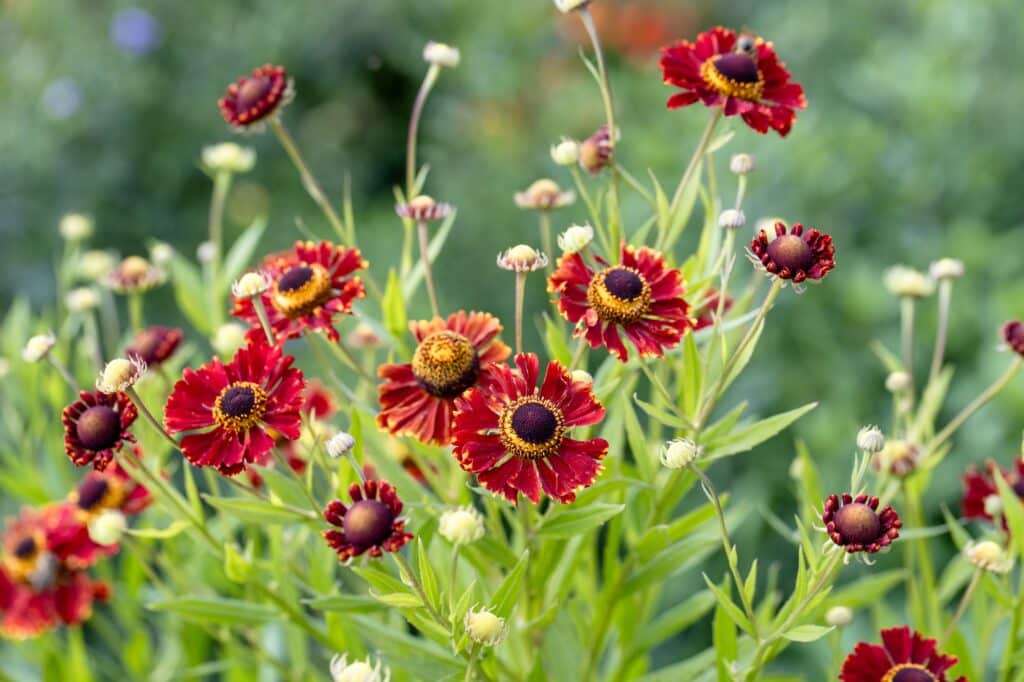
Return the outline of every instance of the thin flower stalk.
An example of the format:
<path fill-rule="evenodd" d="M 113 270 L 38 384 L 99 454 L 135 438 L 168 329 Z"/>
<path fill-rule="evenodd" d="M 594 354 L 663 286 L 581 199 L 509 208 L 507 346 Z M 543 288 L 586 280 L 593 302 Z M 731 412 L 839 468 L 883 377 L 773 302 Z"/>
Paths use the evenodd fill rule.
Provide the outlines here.
<path fill-rule="evenodd" d="M 937 379 L 942 368 L 947 340 L 952 292 L 953 280 L 949 278 L 942 278 L 938 284 L 938 314 L 936 340 L 929 375 L 929 386 Z"/>

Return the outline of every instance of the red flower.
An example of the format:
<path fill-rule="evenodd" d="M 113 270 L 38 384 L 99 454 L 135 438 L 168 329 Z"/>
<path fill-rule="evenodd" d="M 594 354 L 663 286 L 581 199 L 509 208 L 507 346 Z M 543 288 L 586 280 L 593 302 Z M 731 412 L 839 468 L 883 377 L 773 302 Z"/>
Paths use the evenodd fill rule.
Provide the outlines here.
<path fill-rule="evenodd" d="M 993 498 L 1001 503 L 994 476 L 996 471 L 1000 471 L 1009 486 L 1024 501 L 1024 457 L 1019 457 L 1014 460 L 1013 467 L 1009 470 L 1001 470 L 997 463 L 991 460 L 986 462 L 984 473 L 972 466 L 963 477 L 964 489 L 964 495 L 962 501 L 962 511 L 965 519 L 984 519 L 990 522 L 994 520 L 992 509 L 986 502 L 989 498 Z M 1005 518 L 1002 521 L 1004 528 L 1007 528 Z"/>
<path fill-rule="evenodd" d="M 560 257 L 557 270 L 549 277 L 548 290 L 558 294 L 557 307 L 569 321 L 577 324 L 575 336 L 584 336 L 592 349 L 604 345 L 624 363 L 627 359 L 627 351 L 618 333 L 620 327 L 642 356 L 662 357 L 665 349 L 676 347 L 692 324 L 688 317 L 689 306 L 683 297 L 685 291 L 683 277 L 680 271 L 666 267 L 661 254 L 646 247 L 635 248 L 622 243 L 620 265 L 612 265 L 598 256 L 599 270 L 593 271 L 578 253 Z"/>
<path fill-rule="evenodd" d="M 309 381 L 303 394 L 303 404 L 300 412 L 303 417 L 311 422 L 325 420 L 331 417 L 337 410 L 333 396 L 323 384 L 314 379 Z M 307 459 L 297 446 L 298 441 L 288 439 L 268 428 L 268 433 L 273 437 L 275 446 L 285 458 L 291 470 L 298 474 L 304 474 L 308 465 Z M 271 449 L 255 459 L 254 463 L 262 467 L 273 467 L 276 462 Z M 246 474 L 254 488 L 260 488 L 263 484 L 263 476 L 255 468 L 246 468 Z"/>
<path fill-rule="evenodd" d="M 715 322 L 715 317 L 718 313 L 718 309 L 721 302 L 723 315 L 729 311 L 733 305 L 733 299 L 727 295 L 723 304 L 718 291 L 712 288 L 708 290 L 706 301 L 700 308 L 695 311 L 694 332 L 712 326 Z"/>
<path fill-rule="evenodd" d="M 936 640 L 924 637 L 919 633 L 904 626 L 881 630 L 882 646 L 860 642 L 844 662 L 839 677 L 842 682 L 949 682 L 945 672 L 958 662 L 956 657 L 936 652 Z M 967 682 L 966 677 L 961 676 L 954 682 Z"/>
<path fill-rule="evenodd" d="M 754 261 L 770 274 L 782 279 L 790 279 L 797 284 L 807 279 L 820 280 L 835 267 L 835 250 L 830 236 L 812 228 L 805 233 L 802 224 L 794 224 L 788 233 L 785 225 L 781 222 L 777 222 L 775 228 L 775 237 L 770 240 L 766 230 L 762 229 L 750 244 L 750 251 Z"/>
<path fill-rule="evenodd" d="M 898 537 L 902 523 L 898 515 L 892 507 L 887 507 L 878 513 L 879 499 L 873 496 L 859 495 L 855 498 L 848 493 L 840 496 L 833 494 L 826 499 L 822 516 L 826 531 L 833 543 L 849 553 L 863 552 L 874 553 L 889 545 Z"/>
<path fill-rule="evenodd" d="M 410 435 L 425 443 L 446 444 L 450 442 L 455 399 L 468 389 L 487 381 L 492 364 L 503 362 L 510 354 L 510 348 L 496 338 L 503 329 L 498 319 L 487 313 L 458 311 L 444 321 L 438 318 L 410 323 L 410 329 L 418 344 L 410 363 L 381 365 L 377 374 L 384 380 L 379 389 L 380 412 L 377 418 L 378 426 L 395 435 Z"/>
<path fill-rule="evenodd" d="M 343 530 L 326 530 L 322 533 L 328 544 L 337 553 L 340 560 L 345 561 L 367 552 L 372 557 L 380 557 L 385 552 L 396 552 L 413 538 L 412 534 L 405 531 L 405 520 L 399 519 L 403 506 L 394 488 L 385 481 L 368 480 L 360 486 L 354 483 L 348 490 L 353 503 L 350 507 L 337 500 L 332 501 L 323 512 L 325 520 L 330 524 Z"/>
<path fill-rule="evenodd" d="M 294 358 L 283 355 L 280 347 L 271 347 L 260 341 L 253 341 L 238 351 L 227 366 L 217 358 L 197 370 L 185 369 L 182 379 L 177 382 L 166 404 L 164 422 L 170 433 L 203 430 L 185 436 L 181 442 L 181 449 L 192 464 L 198 466 L 213 466 L 226 475 L 234 475 L 269 451 L 275 445 L 268 429 L 290 440 L 300 436 L 302 395 L 305 384 L 301 370 L 292 367 Z"/>
<path fill-rule="evenodd" d="M 217 102 L 225 121 L 235 127 L 245 128 L 271 115 L 290 98 L 290 85 L 284 68 L 267 64 L 252 71 L 251 75 L 240 77 L 228 86 L 225 95 Z"/>
<path fill-rule="evenodd" d="M 35 636 L 60 624 L 75 625 L 90 617 L 94 599 L 104 599 L 109 591 L 105 584 L 94 582 L 84 573 L 73 568 L 59 556 L 55 542 L 55 531 L 61 529 L 63 520 L 69 518 L 63 511 L 67 505 L 52 505 L 41 510 L 27 509 L 19 517 L 8 524 L 3 539 L 3 553 L 0 562 L 0 633 L 7 637 L 21 639 Z"/>
<path fill-rule="evenodd" d="M 671 109 L 683 107 L 702 101 L 708 107 L 722 107 L 725 116 L 740 115 L 751 128 L 762 134 L 773 128 L 781 137 L 788 134 L 796 117 L 795 109 L 805 109 L 807 104 L 802 86 L 790 80 L 791 76 L 777 56 L 772 43 L 749 35 L 738 35 L 729 29 L 717 27 L 699 35 L 695 43 L 683 41 L 663 49 L 660 63 L 665 84 L 675 86 L 684 90 L 669 98 L 667 105 Z"/>
<path fill-rule="evenodd" d="M 594 425 L 603 419 L 605 410 L 594 396 L 589 383 L 573 380 L 568 371 L 557 362 L 549 362 L 542 385 L 538 390 L 539 364 L 535 354 L 520 354 L 515 357 L 516 370 L 505 365 L 494 365 L 494 380 L 473 389 L 457 400 L 453 433 L 454 455 L 464 470 L 475 473 L 483 486 L 515 503 L 520 491 L 534 503 L 539 503 L 541 488 L 551 497 L 563 503 L 573 502 L 576 489 L 591 485 L 601 470 L 601 461 L 609 449 L 605 439 L 575 440 L 566 436 L 570 427 Z"/>
<path fill-rule="evenodd" d="M 1024 356 L 1024 323 L 1017 321 L 1010 321 L 1005 324 L 1003 328 L 1003 336 L 1006 343 L 1013 351 L 1020 355 Z"/>
<path fill-rule="evenodd" d="M 147 367 L 158 366 L 167 360 L 179 346 L 183 338 L 183 333 L 181 329 L 161 326 L 151 326 L 139 332 L 126 349 L 126 355 L 130 358 L 134 356 L 144 362 Z"/>
<path fill-rule="evenodd" d="M 295 243 L 293 250 L 269 256 L 263 261 L 262 270 L 274 281 L 270 289 L 261 295 L 273 331 L 279 343 L 301 336 L 304 331 L 323 330 L 332 341 L 337 341 L 340 337 L 333 325 L 334 317 L 350 313 L 353 301 L 366 295 L 360 277 L 348 277 L 353 273 L 368 266 L 357 249 L 343 247 L 324 241 L 317 244 L 307 241 Z M 250 298 L 236 299 L 232 315 L 248 321 L 253 327 L 248 334 L 250 338 L 262 336 L 258 316 Z"/>
<path fill-rule="evenodd" d="M 77 467 L 92 463 L 96 470 L 104 470 L 125 441 L 135 443 L 135 438 L 128 430 L 138 416 L 137 408 L 128 396 L 122 393 L 106 394 L 96 391 L 81 391 L 78 400 L 65 407 L 62 413 L 62 420 L 65 431 L 65 451 Z"/>

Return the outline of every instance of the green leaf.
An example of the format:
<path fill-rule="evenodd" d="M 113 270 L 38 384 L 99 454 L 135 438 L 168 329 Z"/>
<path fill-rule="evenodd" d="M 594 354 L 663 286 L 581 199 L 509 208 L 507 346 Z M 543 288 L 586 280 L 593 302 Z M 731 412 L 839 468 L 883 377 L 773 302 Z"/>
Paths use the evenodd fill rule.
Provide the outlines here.
<path fill-rule="evenodd" d="M 506 577 L 499 588 L 491 599 L 492 611 L 499 617 L 506 618 L 510 615 L 520 593 L 520 589 L 525 573 L 529 556 L 529 550 L 525 550 L 516 565 Z"/>
<path fill-rule="evenodd" d="M 382 311 L 384 326 L 395 339 L 403 339 L 407 331 L 407 320 L 402 290 L 397 271 L 392 268 L 388 274 L 388 278 L 382 303 Z"/>
<path fill-rule="evenodd" d="M 429 242 L 428 251 L 430 262 L 434 264 L 441 252 L 442 248 L 452 229 L 457 215 L 457 210 L 453 209 L 449 216 L 444 220 L 434 236 Z M 411 298 L 424 276 L 422 260 L 417 259 L 416 263 L 407 277 L 401 292 L 402 296 L 407 299 Z"/>
<path fill-rule="evenodd" d="M 151 602 L 147 606 L 150 610 L 174 613 L 190 620 L 205 622 L 246 625 L 254 625 L 282 619 L 279 610 L 269 606 L 235 599 L 213 597 L 209 598 L 193 597 L 182 597 Z"/>
<path fill-rule="evenodd" d="M 305 604 L 312 609 L 322 611 L 333 611 L 349 613 L 357 613 L 374 612 L 384 609 L 384 605 L 374 598 L 361 595 L 341 594 L 304 600 Z"/>
<path fill-rule="evenodd" d="M 261 500 L 218 497 L 206 494 L 202 495 L 208 504 L 229 515 L 244 521 L 260 524 L 272 524 L 293 523 L 311 520 L 305 516 L 296 512 Z"/>
<path fill-rule="evenodd" d="M 708 590 L 702 590 L 682 602 L 658 615 L 655 619 L 642 627 L 636 639 L 629 643 L 631 650 L 637 652 L 646 652 L 667 639 L 676 635 L 690 625 L 702 619 L 712 607 L 716 604 L 717 600 L 713 593 Z"/>
<path fill-rule="evenodd" d="M 436 607 L 439 603 L 440 597 L 438 582 L 437 577 L 430 563 L 426 550 L 425 544 L 422 536 L 416 540 L 417 546 L 418 568 L 420 581 L 429 601 Z"/>
<path fill-rule="evenodd" d="M 683 233 L 688 223 L 697 199 L 701 185 L 700 180 L 703 163 L 698 161 L 698 165 L 688 184 L 684 189 L 677 210 L 670 218 L 670 222 L 664 243 L 661 250 L 669 251 Z"/>
<path fill-rule="evenodd" d="M 852 609 L 856 609 L 869 606 L 877 602 L 892 589 L 898 586 L 905 580 L 907 573 L 905 569 L 895 569 L 869 575 L 834 591 L 830 596 L 826 606 L 845 606 Z"/>
<path fill-rule="evenodd" d="M 708 442 L 706 447 L 707 457 L 712 460 L 748 451 L 776 435 L 805 414 L 817 406 L 818 402 L 813 402 L 799 408 L 767 418 L 736 432 L 721 437 L 713 441 Z"/>
<path fill-rule="evenodd" d="M 227 578 L 233 582 L 240 584 L 244 584 L 249 581 L 253 574 L 253 567 L 248 558 L 239 551 L 233 542 L 229 542 L 224 544 L 224 572 Z"/>
<path fill-rule="evenodd" d="M 1011 537 L 1016 545 L 1022 560 L 1024 560 L 1024 541 L 1020 540 L 1024 535 L 1024 504 L 1007 482 L 1000 471 L 997 468 L 994 472 L 994 477 L 1003 505 L 1003 515 L 1009 527 Z"/>
<path fill-rule="evenodd" d="M 304 488 L 294 477 L 279 470 L 263 467 L 253 467 L 259 474 L 270 491 L 285 504 L 305 509 L 310 503 Z"/>
<path fill-rule="evenodd" d="M 704 581 L 708 587 L 715 596 L 719 605 L 734 624 L 749 634 L 753 635 L 750 623 L 744 614 L 741 608 L 735 604 L 727 593 L 716 585 L 705 575 L 703 575 Z"/>
<path fill-rule="evenodd" d="M 807 643 L 816 641 L 835 629 L 833 626 L 828 627 L 810 624 L 804 624 L 796 627 L 782 634 L 785 638 L 795 642 Z"/>
<path fill-rule="evenodd" d="M 267 225 L 266 217 L 261 216 L 252 222 L 235 241 L 225 256 L 218 290 L 225 290 L 230 284 L 246 267 L 250 263 Z"/>
<path fill-rule="evenodd" d="M 611 518 L 622 512 L 626 505 L 622 504 L 594 503 L 584 507 L 562 507 L 546 517 L 536 533 L 542 538 L 556 538 L 572 536 L 585 533 L 596 528 Z"/>
<path fill-rule="evenodd" d="M 635 394 L 633 396 L 634 402 L 650 417 L 663 425 L 674 429 L 685 430 L 690 430 L 691 426 L 686 421 L 663 410 L 662 409 L 644 401 Z"/>
<path fill-rule="evenodd" d="M 171 523 L 168 527 L 163 529 L 151 528 L 141 528 L 135 529 L 129 528 L 124 531 L 129 535 L 149 539 L 169 539 L 175 537 L 192 525 L 189 521 L 179 520 Z"/>
<path fill-rule="evenodd" d="M 399 662 L 405 670 L 414 671 L 417 679 L 446 679 L 455 672 L 461 673 L 464 669 L 463 663 L 447 650 L 427 639 L 407 634 L 402 627 L 396 627 L 392 624 L 382 622 L 374 617 L 358 615 L 351 618 L 356 628 L 369 650 L 380 650 L 388 660 Z"/>
<path fill-rule="evenodd" d="M 560 323 L 546 314 L 544 315 L 545 335 L 545 343 L 551 357 L 559 362 L 564 366 L 568 367 L 572 361 L 571 352 L 565 338 L 565 334 Z"/>
<path fill-rule="evenodd" d="M 422 608 L 424 605 L 420 598 L 414 594 L 406 592 L 400 592 L 385 594 L 378 594 L 371 589 L 369 592 L 372 597 L 384 604 L 397 608 Z"/>
<path fill-rule="evenodd" d="M 175 299 L 179 308 L 193 326 L 205 335 L 209 335 L 212 331 L 208 314 L 205 305 L 210 299 L 210 295 L 197 268 L 190 262 L 180 255 L 176 253 L 169 264 L 171 272 Z"/>
<path fill-rule="evenodd" d="M 683 361 L 683 378 L 681 390 L 681 394 L 683 411 L 690 417 L 694 417 L 703 388 L 703 368 L 696 342 L 692 333 L 684 336 Z"/>

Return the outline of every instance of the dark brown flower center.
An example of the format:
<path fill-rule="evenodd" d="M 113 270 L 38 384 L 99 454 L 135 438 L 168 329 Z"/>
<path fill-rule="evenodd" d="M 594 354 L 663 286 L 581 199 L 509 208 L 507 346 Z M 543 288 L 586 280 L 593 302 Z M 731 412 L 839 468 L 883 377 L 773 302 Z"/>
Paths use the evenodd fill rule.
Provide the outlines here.
<path fill-rule="evenodd" d="M 869 544 L 876 541 L 881 533 L 881 520 L 874 510 L 866 504 L 854 502 L 841 507 L 835 515 L 836 528 L 846 542 L 852 544 Z"/>
<path fill-rule="evenodd" d="M 235 382 L 224 389 L 216 400 L 213 411 L 214 417 L 218 425 L 232 432 L 238 432 L 249 428 L 256 424 L 264 415 L 266 407 L 267 395 L 263 388 L 253 382 Z"/>
<path fill-rule="evenodd" d="M 632 271 L 620 268 L 610 271 L 605 277 L 605 285 L 610 293 L 620 299 L 628 301 L 632 301 L 643 293 L 644 283 L 638 274 Z"/>
<path fill-rule="evenodd" d="M 1024 498 L 1024 478 L 1020 478 L 1013 482 L 1011 486 L 1016 495 L 1021 498 Z"/>
<path fill-rule="evenodd" d="M 649 285 L 639 272 L 634 269 L 623 266 L 614 266 L 596 274 L 589 285 L 587 292 L 588 303 L 595 311 L 600 319 L 619 324 L 626 324 L 637 321 L 648 312 L 651 302 L 651 291 Z"/>
<path fill-rule="evenodd" d="M 756 83 L 760 78 L 757 65 L 753 59 L 746 54 L 734 52 L 719 56 L 714 62 L 714 66 L 721 75 L 740 83 Z"/>
<path fill-rule="evenodd" d="M 353 504 L 343 516 L 343 528 L 347 540 L 354 545 L 361 547 L 369 547 L 377 545 L 386 540 L 391 533 L 394 517 L 389 508 L 378 500 L 364 499 Z"/>
<path fill-rule="evenodd" d="M 97 476 L 93 476 L 86 479 L 78 488 L 78 497 L 77 506 L 84 511 L 89 511 L 102 504 L 103 501 L 110 487 L 108 480 L 102 477 Z"/>
<path fill-rule="evenodd" d="M 109 448 L 116 444 L 121 435 L 121 422 L 120 417 L 116 411 L 107 405 L 97 405 L 88 408 L 79 416 L 76 425 L 76 435 L 84 447 L 90 450 L 99 451 Z"/>
<path fill-rule="evenodd" d="M 38 550 L 38 546 L 35 538 L 30 536 L 22 539 L 14 546 L 12 553 L 15 558 L 22 560 L 26 560 L 32 558 Z"/>
<path fill-rule="evenodd" d="M 243 110 L 247 110 L 258 104 L 263 97 L 271 90 L 272 84 L 272 80 L 264 76 L 258 77 L 248 77 L 240 86 L 237 93 L 237 108 Z"/>
<path fill-rule="evenodd" d="M 253 389 L 247 386 L 237 386 L 228 389 L 221 399 L 221 408 L 228 415 L 234 417 L 245 417 L 250 413 L 255 405 L 256 397 Z"/>
<path fill-rule="evenodd" d="M 883 678 L 883 682 L 935 682 L 937 678 L 925 668 L 918 664 L 902 664 L 888 671 Z"/>
<path fill-rule="evenodd" d="M 314 272 L 312 268 L 307 266 L 298 266 L 292 268 L 279 278 L 278 283 L 278 290 L 282 292 L 290 292 L 298 289 L 308 282 L 313 276 Z"/>
<path fill-rule="evenodd" d="M 499 418 L 499 437 L 504 448 L 512 455 L 526 459 L 540 459 L 556 453 L 565 435 L 565 422 L 561 410 L 551 401 L 535 396 L 525 396 L 517 400 L 505 408 Z"/>
<path fill-rule="evenodd" d="M 272 301 L 274 307 L 287 317 L 294 319 L 312 313 L 331 299 L 332 292 L 330 276 L 323 266 L 315 264 L 294 266 L 279 277 L 274 286 Z"/>
<path fill-rule="evenodd" d="M 792 272 L 803 271 L 807 273 L 815 263 L 816 259 L 812 247 L 801 237 L 794 234 L 779 235 L 767 245 L 767 252 L 770 258 L 778 265 L 780 269 L 787 268 Z"/>
<path fill-rule="evenodd" d="M 411 363 L 413 373 L 419 383 L 427 392 L 436 397 L 451 398 L 457 397 L 474 384 L 479 372 L 479 358 L 471 342 L 463 335 L 450 331 L 439 331 L 425 338 L 417 347 Z"/>
<path fill-rule="evenodd" d="M 519 437 L 530 443 L 543 443 L 549 440 L 555 433 L 558 427 L 558 422 L 554 413 L 543 404 L 535 403 L 526 403 L 517 408 L 512 414 L 511 423 L 512 428 Z"/>

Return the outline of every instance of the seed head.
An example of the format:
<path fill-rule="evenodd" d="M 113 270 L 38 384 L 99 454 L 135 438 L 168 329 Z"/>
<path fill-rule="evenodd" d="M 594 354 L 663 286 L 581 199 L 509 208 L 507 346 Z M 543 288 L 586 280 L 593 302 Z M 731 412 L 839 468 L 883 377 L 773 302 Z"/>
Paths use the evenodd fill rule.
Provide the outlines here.
<path fill-rule="evenodd" d="M 518 244 L 497 255 L 497 265 L 503 269 L 518 272 L 529 272 L 543 268 L 549 263 L 546 255 L 525 244 Z"/>
<path fill-rule="evenodd" d="M 143 375 L 146 370 L 146 365 L 138 356 L 132 355 L 130 359 L 122 358 L 117 358 L 108 362 L 97 379 L 96 386 L 101 393 L 108 394 L 123 392 L 134 385 Z"/>
<path fill-rule="evenodd" d="M 425 46 L 423 52 L 423 59 L 429 64 L 452 68 L 458 66 L 460 59 L 460 51 L 454 47 L 440 42 L 430 41 Z"/>
<path fill-rule="evenodd" d="M 261 294 L 268 290 L 271 285 L 271 280 L 269 276 L 262 271 L 253 271 L 243 274 L 232 286 L 232 293 L 237 298 L 252 298 Z"/>
<path fill-rule="evenodd" d="M 888 269 L 884 276 L 884 283 L 887 289 L 895 295 L 903 297 L 922 298 L 932 295 L 934 289 L 934 281 L 929 276 L 914 269 L 902 265 L 898 265 Z"/>

